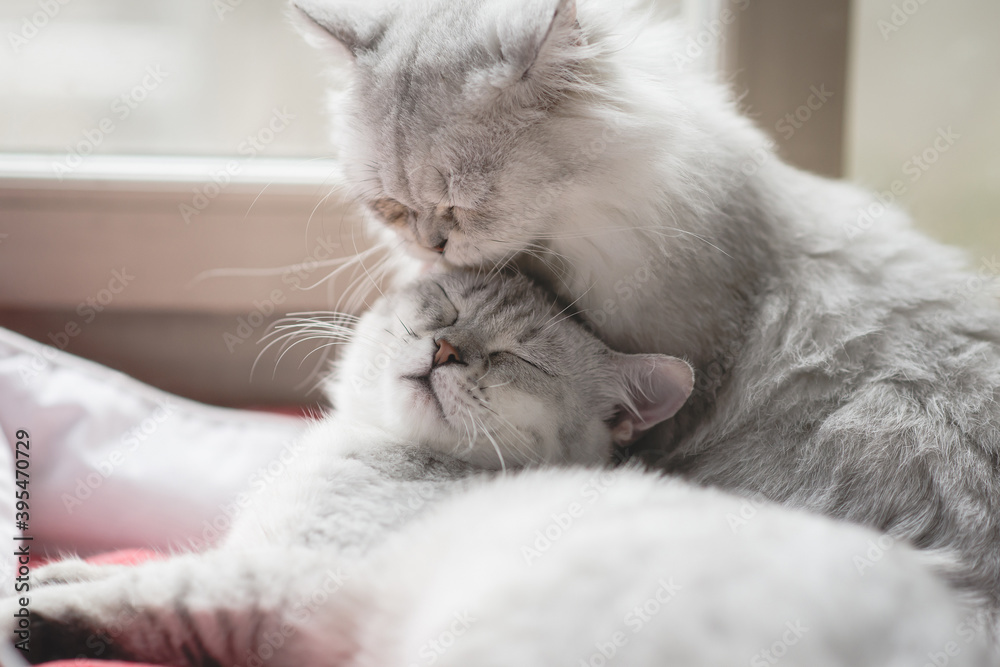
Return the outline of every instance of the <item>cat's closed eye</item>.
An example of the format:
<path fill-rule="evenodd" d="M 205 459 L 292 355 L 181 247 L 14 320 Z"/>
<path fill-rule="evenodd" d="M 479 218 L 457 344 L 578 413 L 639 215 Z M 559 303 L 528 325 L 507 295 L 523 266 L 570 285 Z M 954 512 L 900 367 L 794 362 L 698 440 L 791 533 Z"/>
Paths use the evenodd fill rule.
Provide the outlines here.
<path fill-rule="evenodd" d="M 555 376 L 550 371 L 529 359 L 527 356 L 513 352 L 502 350 L 493 352 L 488 355 L 491 363 L 501 362 L 504 360 L 512 360 L 518 363 L 525 364 L 549 376 Z"/>
<path fill-rule="evenodd" d="M 390 198 L 384 198 L 373 201 L 369 204 L 369 208 L 384 222 L 389 225 L 396 226 L 405 226 L 409 223 L 410 217 L 413 213 L 408 207 Z"/>

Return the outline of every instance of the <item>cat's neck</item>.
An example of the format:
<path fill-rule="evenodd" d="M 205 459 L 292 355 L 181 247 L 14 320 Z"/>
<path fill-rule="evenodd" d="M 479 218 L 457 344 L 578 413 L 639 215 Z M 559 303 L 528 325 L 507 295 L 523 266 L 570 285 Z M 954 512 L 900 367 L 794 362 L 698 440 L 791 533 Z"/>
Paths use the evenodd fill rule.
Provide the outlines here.
<path fill-rule="evenodd" d="M 556 198 L 539 243 L 550 251 L 543 261 L 526 257 L 521 268 L 541 279 L 567 301 L 572 301 L 612 347 L 631 352 L 659 352 L 685 357 L 701 370 L 738 346 L 759 296 L 773 278 L 779 277 L 794 234 L 785 196 L 790 187 L 782 180 L 799 178 L 798 173 L 780 162 L 766 136 L 741 116 L 725 90 L 696 72 L 672 71 L 663 61 L 662 42 L 634 46 L 649 49 L 648 63 L 634 58 L 627 66 L 610 61 L 600 75 L 606 98 L 601 104 L 588 97 L 566 102 L 580 137 L 567 136 L 566 161 L 574 166 L 565 179 L 548 189 Z M 676 91 L 682 87 L 685 92 L 682 102 Z"/>
<path fill-rule="evenodd" d="M 669 93 L 646 95 L 644 107 L 613 110 L 626 120 L 601 119 L 602 110 L 590 110 L 595 135 L 603 127 L 615 127 L 590 163 L 555 191 L 561 194 L 543 243 L 549 255 L 524 258 L 521 267 L 574 305 L 611 347 L 628 352 L 659 352 L 687 359 L 696 368 L 696 391 L 682 411 L 666 427 L 665 441 L 678 441 L 712 411 L 749 339 L 770 289 L 788 279 L 790 267 L 802 253 L 802 239 L 814 235 L 809 220 L 821 218 L 810 209 L 822 205 L 811 192 L 825 189 L 825 182 L 786 166 L 774 153 L 768 139 L 728 103 L 722 90 L 707 84 L 687 107 L 680 109 Z M 636 99 L 622 90 L 620 99 Z"/>
<path fill-rule="evenodd" d="M 520 268 L 543 282 L 576 308 L 612 348 L 632 352 L 658 352 L 684 357 L 700 370 L 734 355 L 755 312 L 760 296 L 780 274 L 787 248 L 776 228 L 786 214 L 763 205 L 759 178 L 738 184 L 711 208 L 685 209 L 667 195 L 623 205 L 613 195 L 602 201 L 596 188 L 566 204 L 565 218 L 553 227 L 574 230 L 544 241 L 550 252 L 542 262 L 537 255 L 523 260 Z"/>
<path fill-rule="evenodd" d="M 399 480 L 412 481 L 423 478 L 441 481 L 451 478 L 458 479 L 481 471 L 478 467 L 446 455 L 426 446 L 395 435 L 380 425 L 361 420 L 351 415 L 334 411 L 312 428 L 303 439 L 302 447 L 307 465 L 313 465 L 315 461 L 323 459 L 336 465 L 338 461 L 350 460 L 360 462 L 375 474 L 387 480 Z"/>

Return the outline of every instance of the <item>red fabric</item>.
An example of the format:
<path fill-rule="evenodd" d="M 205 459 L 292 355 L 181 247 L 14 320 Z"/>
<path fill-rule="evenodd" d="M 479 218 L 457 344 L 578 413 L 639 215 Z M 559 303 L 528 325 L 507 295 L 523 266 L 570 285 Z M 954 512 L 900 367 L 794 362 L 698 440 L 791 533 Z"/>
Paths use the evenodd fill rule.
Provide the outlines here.
<path fill-rule="evenodd" d="M 117 564 L 120 565 L 136 565 L 148 561 L 162 559 L 166 556 L 155 551 L 144 549 L 126 549 L 93 556 L 86 559 L 88 563 L 99 565 Z"/>
<path fill-rule="evenodd" d="M 96 564 L 109 564 L 136 565 L 150 560 L 163 559 L 164 555 L 154 551 L 142 549 L 130 549 L 102 554 L 88 558 L 88 562 Z M 64 660 L 42 663 L 46 667 L 156 667 L 139 663 L 129 663 L 117 661 L 99 660 Z"/>
<path fill-rule="evenodd" d="M 40 663 L 46 667 L 162 667 L 164 666 L 149 665 L 142 663 L 137 663 L 103 660 L 63 660 L 44 663 Z"/>
<path fill-rule="evenodd" d="M 324 413 L 326 409 L 320 405 L 311 404 L 307 405 L 271 406 L 247 406 L 242 409 L 294 417 L 312 419 L 316 418 Z"/>

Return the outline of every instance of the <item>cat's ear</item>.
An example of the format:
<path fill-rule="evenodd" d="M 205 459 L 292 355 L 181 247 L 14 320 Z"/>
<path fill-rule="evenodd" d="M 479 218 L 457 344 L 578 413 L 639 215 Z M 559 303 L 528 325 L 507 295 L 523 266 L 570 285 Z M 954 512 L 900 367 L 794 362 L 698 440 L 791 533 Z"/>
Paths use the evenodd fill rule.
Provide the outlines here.
<path fill-rule="evenodd" d="M 692 392 L 694 384 L 694 372 L 691 366 L 681 359 L 664 355 L 614 353 L 613 360 L 619 373 L 622 395 L 618 413 L 611 425 L 615 444 L 625 446 L 632 443 L 653 426 L 674 416 L 684 404 Z"/>
<path fill-rule="evenodd" d="M 334 42 L 346 48 L 351 55 L 356 57 L 359 53 L 374 48 L 385 29 L 384 23 L 378 14 L 372 7 L 372 3 L 359 0 L 293 0 L 293 20 L 308 42 L 318 46 Z"/>
<path fill-rule="evenodd" d="M 547 69 L 561 66 L 578 58 L 580 49 L 585 45 L 585 40 L 576 16 L 576 0 L 552 0 L 542 3 L 525 3 L 525 22 L 516 21 L 504 25 L 498 30 L 503 58 L 514 66 L 515 82 L 544 77 Z M 540 6 L 541 14 L 531 11 Z"/>

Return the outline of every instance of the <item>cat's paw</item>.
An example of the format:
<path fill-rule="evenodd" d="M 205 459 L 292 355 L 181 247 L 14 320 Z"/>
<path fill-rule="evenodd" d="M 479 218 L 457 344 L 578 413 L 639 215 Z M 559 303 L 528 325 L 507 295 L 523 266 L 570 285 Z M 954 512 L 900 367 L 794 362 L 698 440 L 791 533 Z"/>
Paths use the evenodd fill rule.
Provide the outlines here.
<path fill-rule="evenodd" d="M 45 565 L 32 572 L 31 577 L 31 583 L 34 588 L 56 584 L 64 584 L 102 580 L 121 570 L 123 566 L 117 565 L 94 565 L 76 557 L 72 557 Z"/>
<path fill-rule="evenodd" d="M 117 614 L 108 612 L 105 605 L 94 605 L 93 583 L 50 586 L 20 596 L 0 600 L 0 641 L 9 641 L 29 663 L 36 664 L 60 659 L 97 658 L 127 660 L 133 657 L 116 642 L 126 625 L 135 614 L 134 610 L 126 609 Z"/>

